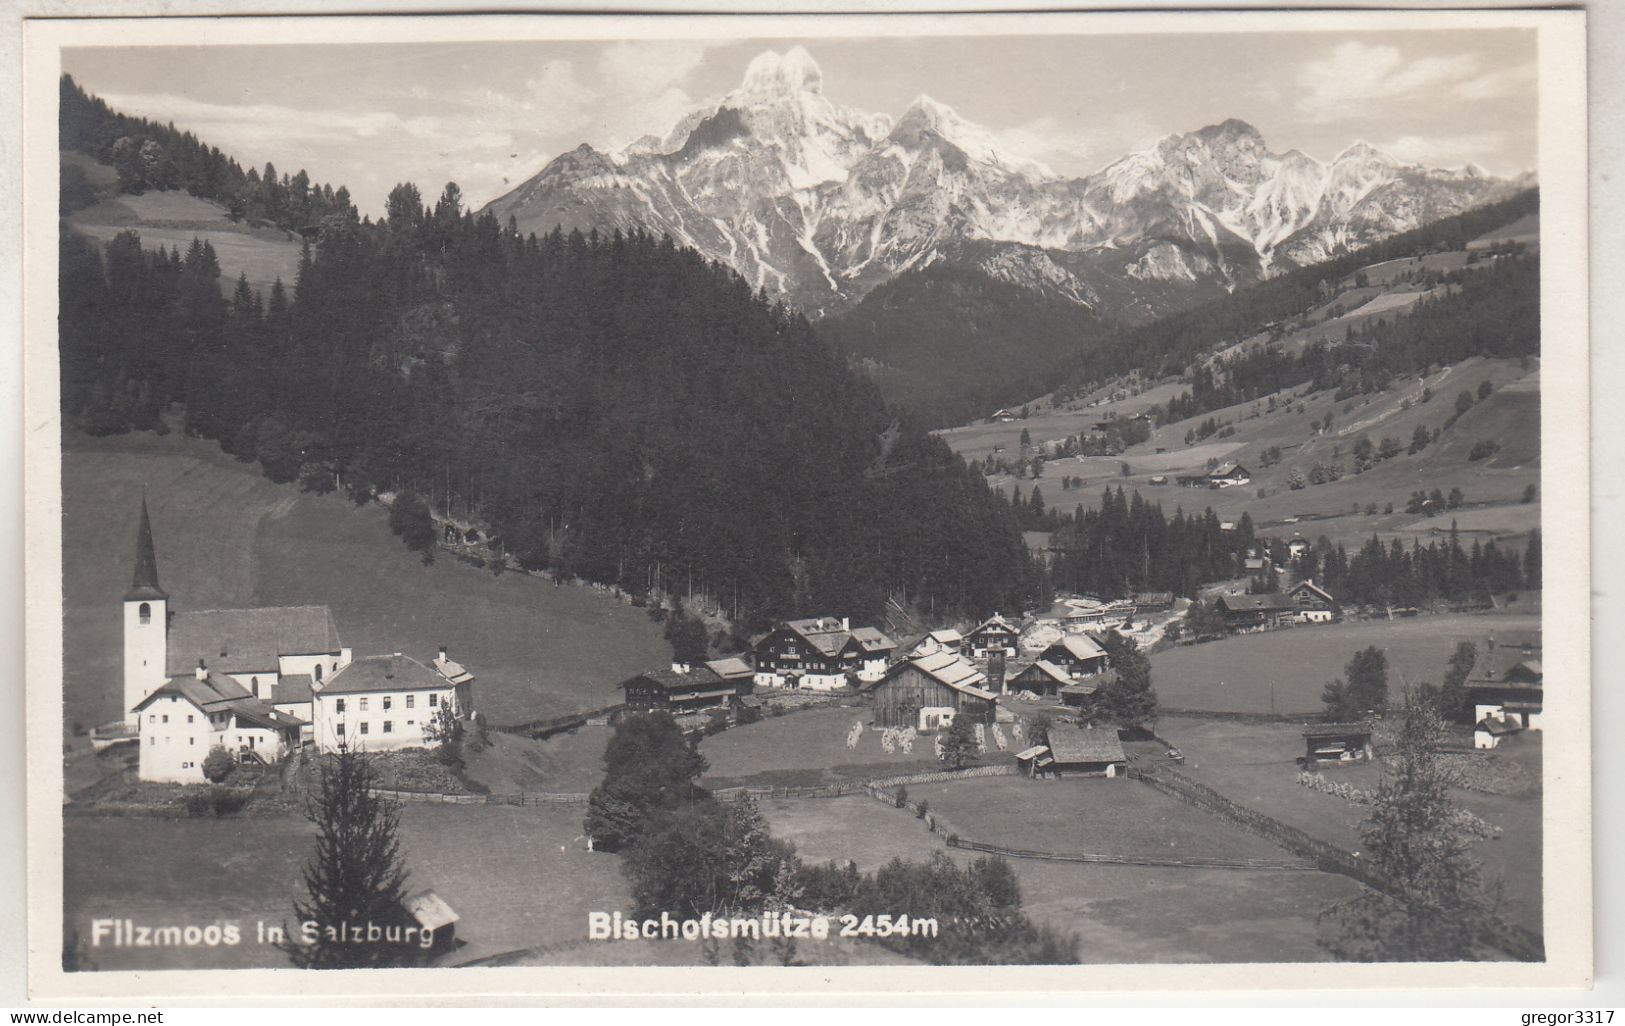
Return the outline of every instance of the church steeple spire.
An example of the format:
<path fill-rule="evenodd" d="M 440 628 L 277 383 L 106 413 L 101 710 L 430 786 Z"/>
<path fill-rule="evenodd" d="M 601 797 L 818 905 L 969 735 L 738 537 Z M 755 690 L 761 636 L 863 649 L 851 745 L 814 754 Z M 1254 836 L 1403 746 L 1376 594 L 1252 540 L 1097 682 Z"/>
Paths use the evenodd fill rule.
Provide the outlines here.
<path fill-rule="evenodd" d="M 157 563 L 146 500 L 143 494 L 140 520 L 136 538 L 135 564 L 131 590 L 125 597 L 125 601 L 148 599 L 166 600 L 168 596 L 162 589 L 159 583 Z"/>

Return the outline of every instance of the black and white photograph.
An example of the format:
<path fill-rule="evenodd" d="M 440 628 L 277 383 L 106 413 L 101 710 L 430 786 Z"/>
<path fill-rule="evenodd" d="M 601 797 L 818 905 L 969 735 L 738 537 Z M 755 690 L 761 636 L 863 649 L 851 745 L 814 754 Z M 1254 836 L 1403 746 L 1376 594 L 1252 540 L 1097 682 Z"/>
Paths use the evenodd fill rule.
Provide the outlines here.
<path fill-rule="evenodd" d="M 386 977 L 301 970 L 411 969 L 423 988 L 459 993 L 459 969 L 589 971 L 610 992 L 660 970 L 728 970 L 725 980 L 854 979 L 953 967 L 1054 967 L 1043 986 L 1171 986 L 1233 964 L 1304 980 L 1584 982 L 1591 970 L 1584 126 L 1584 15 L 1576 12 L 1273 12 L 1255 14 L 145 19 L 43 25 L 29 37 L 27 323 L 31 975 L 63 993 L 207 993 L 240 976 L 251 994 Z"/>

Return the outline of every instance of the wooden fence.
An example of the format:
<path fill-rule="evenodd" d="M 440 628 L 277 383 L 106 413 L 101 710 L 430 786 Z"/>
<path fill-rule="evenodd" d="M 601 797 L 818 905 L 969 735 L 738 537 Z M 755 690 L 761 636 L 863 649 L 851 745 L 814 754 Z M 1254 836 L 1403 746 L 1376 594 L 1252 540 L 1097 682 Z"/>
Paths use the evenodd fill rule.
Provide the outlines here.
<path fill-rule="evenodd" d="M 1128 775 L 1180 800 L 1226 819 L 1304 858 L 1312 860 L 1321 870 L 1345 875 L 1377 891 L 1401 898 L 1395 886 L 1369 864 L 1343 849 L 1321 840 L 1258 811 L 1239 804 L 1216 791 L 1164 766 L 1140 765 L 1130 767 Z M 1544 961 L 1544 942 L 1539 933 L 1492 916 L 1491 923 L 1492 942 L 1519 961 Z"/>
<path fill-rule="evenodd" d="M 563 715 L 546 719 L 529 721 L 517 724 L 501 725 L 492 725 L 489 729 L 500 732 L 525 736 L 534 739 L 540 739 L 585 725 L 590 721 L 606 721 L 627 708 L 624 703 L 591 710 Z"/>

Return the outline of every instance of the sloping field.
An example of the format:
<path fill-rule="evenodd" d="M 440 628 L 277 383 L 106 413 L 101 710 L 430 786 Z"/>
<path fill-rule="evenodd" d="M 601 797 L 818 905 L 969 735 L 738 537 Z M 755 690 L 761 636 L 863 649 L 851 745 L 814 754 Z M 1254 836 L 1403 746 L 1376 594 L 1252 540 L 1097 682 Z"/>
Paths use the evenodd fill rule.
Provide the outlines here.
<path fill-rule="evenodd" d="M 147 250 L 161 245 L 185 253 L 195 237 L 210 242 L 221 265 L 221 287 L 228 295 L 242 273 L 247 275 L 250 286 L 266 294 L 279 276 L 286 288 L 293 288 L 303 245 L 298 235 L 279 229 L 256 227 L 231 221 L 221 205 L 177 191 L 117 196 L 69 215 L 68 224 L 81 233 L 105 244 L 122 231 L 137 230 Z"/>
<path fill-rule="evenodd" d="M 264 480 L 255 467 L 235 462 L 211 443 L 174 435 L 139 434 L 103 439 L 67 437 L 63 464 L 66 724 L 95 725 L 121 716 L 121 599 L 132 574 L 133 543 L 142 490 L 147 489 L 162 582 L 176 610 L 252 605 L 329 604 L 343 640 L 357 655 L 399 651 L 427 660 L 441 643 L 477 675 L 475 704 L 496 722 L 515 722 L 610 704 L 616 700 L 615 684 L 641 669 L 669 662 L 670 650 L 647 615 L 592 589 L 560 585 L 516 572 L 497 577 L 444 557 L 426 567 L 388 531 L 385 510 L 373 504 L 359 508 L 337 496 L 315 496 Z"/>
<path fill-rule="evenodd" d="M 1539 617 L 1527 615 L 1434 615 L 1395 620 L 1350 621 L 1337 624 L 1298 627 L 1164 650 L 1150 656 L 1154 683 L 1161 705 L 1170 709 L 1255 713 L 1316 714 L 1322 709 L 1321 693 L 1326 682 L 1343 676 L 1343 667 L 1356 652 L 1374 644 L 1388 656 L 1390 693 L 1397 695 L 1403 681 L 1440 683 L 1457 642 L 1466 640 L 1481 644 L 1492 630 L 1539 629 Z"/>

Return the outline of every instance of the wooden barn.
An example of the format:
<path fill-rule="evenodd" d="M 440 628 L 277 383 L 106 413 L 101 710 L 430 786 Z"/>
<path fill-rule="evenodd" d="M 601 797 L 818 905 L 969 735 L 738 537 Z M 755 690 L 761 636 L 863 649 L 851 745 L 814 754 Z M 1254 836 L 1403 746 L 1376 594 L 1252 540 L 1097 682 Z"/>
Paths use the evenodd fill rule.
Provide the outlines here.
<path fill-rule="evenodd" d="M 1047 751 L 1035 752 L 1032 748 L 1018 755 L 1018 764 L 1025 762 L 1028 775 L 1116 777 L 1127 768 L 1128 761 L 1116 730 L 1111 728 L 1079 729 L 1056 727 L 1049 732 Z M 1032 756 L 1025 761 L 1021 756 Z"/>
<path fill-rule="evenodd" d="M 1052 644 L 1041 653 L 1038 658 L 1062 670 L 1070 677 L 1091 676 L 1102 672 L 1108 668 L 1108 659 L 1104 648 L 1086 634 L 1069 634 Z"/>
<path fill-rule="evenodd" d="M 1040 659 L 1027 666 L 1009 678 L 1009 691 L 1028 691 L 1041 696 L 1053 696 L 1059 694 L 1061 689 L 1071 684 L 1071 679 L 1065 670 L 1046 660 Z"/>
<path fill-rule="evenodd" d="M 663 709 L 676 713 L 728 703 L 752 692 L 754 687 L 754 673 L 742 661 L 735 659 L 718 660 L 692 668 L 682 664 L 675 664 L 668 670 L 646 671 L 624 681 L 618 686 L 624 690 L 626 704 L 631 708 L 644 710 Z"/>
<path fill-rule="evenodd" d="M 1235 631 L 1256 630 L 1279 626 L 1296 618 L 1299 607 L 1291 597 L 1276 593 L 1264 594 L 1222 595 L 1216 600 L 1216 606 L 1228 629 Z"/>
<path fill-rule="evenodd" d="M 921 732 L 945 728 L 959 715 L 970 716 L 976 723 L 994 723 L 996 696 L 985 687 L 986 676 L 965 658 L 951 652 L 938 652 L 898 663 L 871 689 L 875 724 L 881 727 L 914 727 Z"/>
<path fill-rule="evenodd" d="M 1372 739 L 1373 729 L 1370 723 L 1356 723 L 1333 723 L 1312 725 L 1303 731 L 1306 747 L 1305 764 L 1309 766 L 1369 760 L 1375 756 Z"/>

